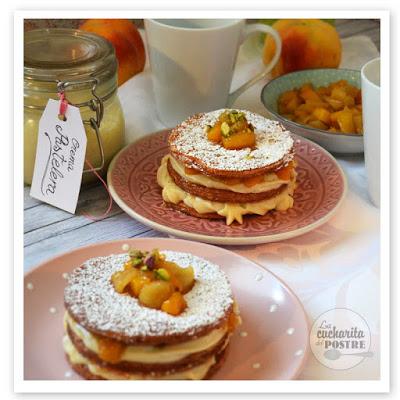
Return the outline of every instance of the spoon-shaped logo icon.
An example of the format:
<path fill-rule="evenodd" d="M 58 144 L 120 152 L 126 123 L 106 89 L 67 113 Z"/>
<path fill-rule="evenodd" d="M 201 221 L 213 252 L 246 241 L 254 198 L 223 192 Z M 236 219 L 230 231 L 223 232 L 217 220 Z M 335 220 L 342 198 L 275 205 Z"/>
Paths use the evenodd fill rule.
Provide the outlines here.
<path fill-rule="evenodd" d="M 328 311 L 322 314 L 315 320 L 310 333 L 310 347 L 315 357 L 320 363 L 329 368 L 340 370 L 344 370 L 352 368 L 368 357 L 373 357 L 373 353 L 370 351 L 371 339 L 370 331 L 367 323 L 363 317 L 357 313 L 351 310 L 343 308 L 336 308 Z"/>
<path fill-rule="evenodd" d="M 343 356 L 348 356 L 367 357 L 371 357 L 373 356 L 373 352 L 368 352 L 352 353 L 350 354 L 346 353 L 342 353 L 340 350 L 332 348 L 324 352 L 324 357 L 328 360 L 336 360 Z"/>

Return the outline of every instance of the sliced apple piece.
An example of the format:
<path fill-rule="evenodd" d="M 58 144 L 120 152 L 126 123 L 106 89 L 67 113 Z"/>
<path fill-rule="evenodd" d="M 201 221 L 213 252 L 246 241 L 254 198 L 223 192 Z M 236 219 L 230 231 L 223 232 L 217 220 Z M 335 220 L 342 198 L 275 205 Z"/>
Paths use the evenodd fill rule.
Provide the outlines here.
<path fill-rule="evenodd" d="M 168 299 L 171 295 L 173 291 L 172 287 L 169 282 L 163 281 L 153 281 L 142 288 L 139 295 L 139 300 L 141 304 L 150 308 L 159 309 L 161 308 L 163 302 Z"/>
<path fill-rule="evenodd" d="M 125 289 L 134 277 L 139 276 L 140 274 L 139 270 L 138 270 L 134 268 L 129 268 L 122 271 L 119 271 L 114 274 L 113 275 L 111 279 L 113 285 L 117 293 L 123 293 Z"/>
<path fill-rule="evenodd" d="M 180 268 L 175 272 L 174 276 L 179 283 L 181 288 L 180 292 L 181 291 L 184 294 L 190 291 L 194 284 L 195 279 L 194 275 L 194 271 L 193 267 L 190 266 L 186 268 Z"/>

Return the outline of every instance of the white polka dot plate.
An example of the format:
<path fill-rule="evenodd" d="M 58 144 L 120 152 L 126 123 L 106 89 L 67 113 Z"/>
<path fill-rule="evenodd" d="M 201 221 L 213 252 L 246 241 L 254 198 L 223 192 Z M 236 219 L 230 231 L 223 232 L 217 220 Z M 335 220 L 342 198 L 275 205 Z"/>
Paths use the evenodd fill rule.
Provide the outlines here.
<path fill-rule="evenodd" d="M 299 300 L 287 286 L 271 273 L 257 264 L 228 250 L 201 243 L 175 239 L 147 238 L 139 238 L 100 243 L 77 249 L 44 262 L 26 275 L 24 285 L 24 368 L 25 380 L 72 380 L 81 379 L 70 368 L 65 358 L 62 345 L 63 329 L 63 291 L 66 284 L 66 275 L 86 260 L 93 257 L 122 253 L 122 247 L 126 242 L 133 247 L 148 249 L 157 248 L 167 250 L 188 252 L 207 259 L 220 266 L 227 275 L 231 283 L 233 292 L 239 306 L 243 322 L 232 338 L 225 362 L 212 379 L 227 380 L 279 380 L 295 379 L 301 372 L 307 359 L 309 330 L 306 314 Z"/>

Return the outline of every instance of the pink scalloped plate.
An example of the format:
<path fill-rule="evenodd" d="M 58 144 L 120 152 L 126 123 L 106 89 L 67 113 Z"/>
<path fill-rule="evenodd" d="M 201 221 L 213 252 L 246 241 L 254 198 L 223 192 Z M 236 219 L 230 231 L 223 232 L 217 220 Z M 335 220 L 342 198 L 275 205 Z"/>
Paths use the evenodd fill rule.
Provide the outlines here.
<path fill-rule="evenodd" d="M 257 264 L 228 250 L 202 243 L 176 239 L 160 238 L 135 238 L 101 243 L 79 248 L 46 261 L 24 276 L 24 380 L 77 380 L 81 379 L 71 368 L 65 358 L 62 345 L 64 304 L 63 297 L 67 274 L 88 259 L 122 252 L 122 245 L 127 243 L 133 247 L 149 250 L 153 248 L 185 252 L 204 258 L 220 266 L 227 275 L 240 310 L 243 322 L 231 338 L 225 362 L 212 379 L 227 380 L 282 380 L 295 379 L 302 371 L 309 355 L 309 325 L 303 306 L 294 293 L 281 281 L 271 273 Z"/>
<path fill-rule="evenodd" d="M 298 186 L 294 195 L 294 207 L 284 212 L 272 211 L 263 216 L 245 216 L 243 224 L 235 223 L 227 227 L 224 220 L 212 220 L 196 218 L 171 209 L 163 204 L 161 189 L 157 183 L 156 174 L 162 158 L 168 151 L 167 141 L 170 130 L 165 130 L 147 136 L 125 147 L 113 160 L 108 171 L 108 182 L 111 194 L 116 202 L 127 214 L 154 229 L 174 236 L 216 244 L 235 245 L 264 243 L 288 239 L 308 232 L 325 223 L 339 207 L 345 196 L 347 187 L 345 175 L 335 159 L 325 150 L 313 142 L 298 136 L 294 135 L 298 174 L 297 178 Z"/>

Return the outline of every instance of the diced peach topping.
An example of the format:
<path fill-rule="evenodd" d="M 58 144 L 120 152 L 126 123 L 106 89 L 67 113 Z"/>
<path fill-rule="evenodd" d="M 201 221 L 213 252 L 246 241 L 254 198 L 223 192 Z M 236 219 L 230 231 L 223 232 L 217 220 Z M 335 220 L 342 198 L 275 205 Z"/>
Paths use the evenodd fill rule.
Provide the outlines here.
<path fill-rule="evenodd" d="M 293 171 L 294 166 L 293 162 L 291 162 L 286 166 L 285 167 L 278 169 L 280 170 L 275 171 L 275 173 L 281 181 L 282 180 L 290 180 L 292 169 Z"/>
<path fill-rule="evenodd" d="M 136 250 L 129 251 L 130 256 L 130 260 L 124 264 L 124 269 L 113 274 L 111 278 L 111 282 L 118 293 L 130 295 L 138 299 L 141 304 L 147 307 L 161 310 L 174 315 L 178 315 L 187 307 L 183 295 L 191 290 L 195 282 L 193 267 L 182 268 L 175 263 L 165 260 L 165 257 L 156 250 L 149 252 L 143 252 Z M 164 302 L 166 304 L 163 309 Z"/>
<path fill-rule="evenodd" d="M 264 182 L 264 178 L 265 179 L 263 175 L 247 178 L 241 178 L 243 179 L 237 178 L 219 178 L 218 180 L 225 184 L 229 186 L 231 186 L 239 184 L 243 184 L 247 186 L 248 187 L 252 187 L 256 185 L 257 184 Z"/>
<path fill-rule="evenodd" d="M 180 292 L 174 292 L 169 298 L 162 303 L 161 310 L 175 316 L 181 314 L 186 307 L 187 305 L 185 300 L 183 296 Z"/>
<path fill-rule="evenodd" d="M 239 178 L 220 178 L 219 180 L 225 184 L 229 186 L 231 186 L 236 185 L 241 183 L 243 181 Z"/>
<path fill-rule="evenodd" d="M 104 361 L 111 363 L 118 363 L 120 360 L 123 353 L 125 349 L 125 345 L 120 342 L 113 339 L 102 337 L 97 337 L 98 349 L 98 354 L 100 358 Z"/>
<path fill-rule="evenodd" d="M 185 167 L 185 174 L 190 175 L 196 175 L 201 173 L 197 170 L 193 168 Z"/>
<path fill-rule="evenodd" d="M 255 146 L 256 139 L 254 133 L 255 132 L 247 131 L 243 131 L 232 135 L 227 137 L 223 137 L 222 140 L 222 145 L 227 149 L 236 149 L 236 150 L 244 148 L 249 147 L 251 148 Z"/>
<path fill-rule="evenodd" d="M 258 175 L 260 176 L 256 176 L 244 179 L 243 182 L 246 187 L 252 187 L 260 183 L 264 182 L 264 176 L 262 175 Z"/>
<path fill-rule="evenodd" d="M 217 122 L 214 126 L 209 129 L 207 133 L 208 140 L 209 140 L 215 143 L 219 143 L 221 141 L 222 135 L 221 126 L 221 122 Z"/>
<path fill-rule="evenodd" d="M 221 143 L 225 149 L 236 150 L 248 147 L 255 147 L 256 139 L 253 126 L 246 120 L 245 113 L 234 110 L 230 110 L 222 113 L 218 118 L 214 126 L 207 126 L 207 138 L 214 143 Z"/>

